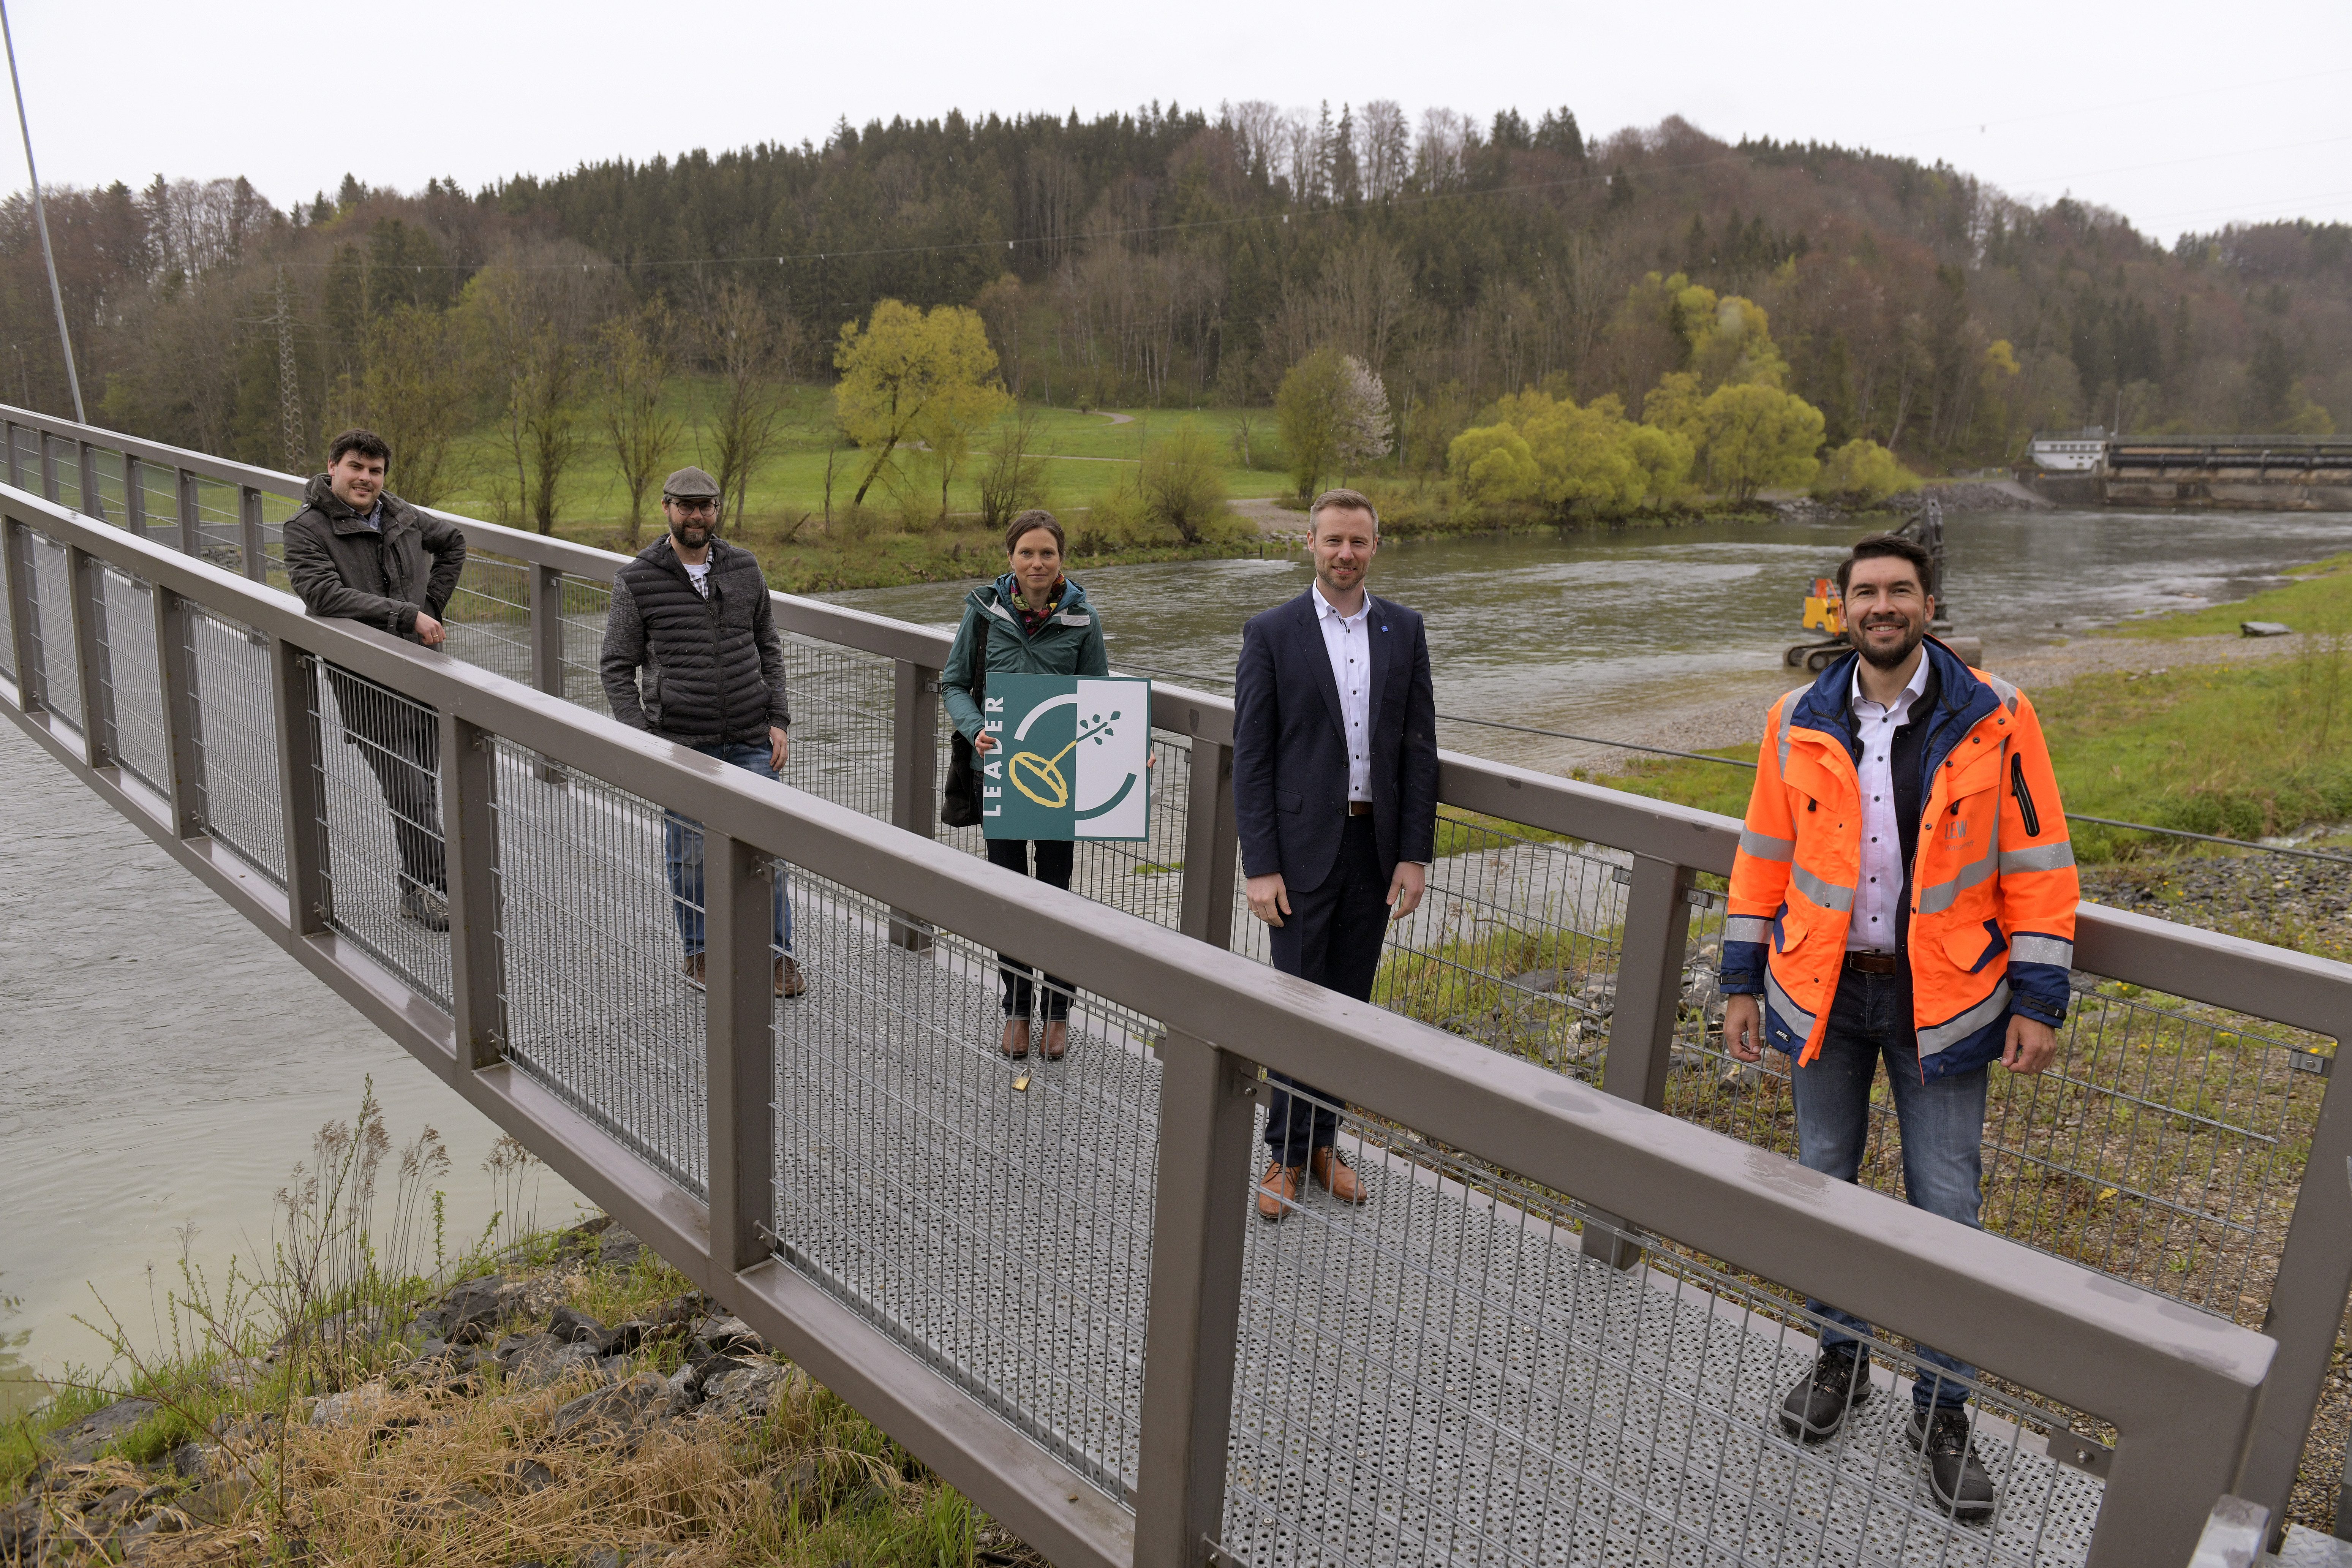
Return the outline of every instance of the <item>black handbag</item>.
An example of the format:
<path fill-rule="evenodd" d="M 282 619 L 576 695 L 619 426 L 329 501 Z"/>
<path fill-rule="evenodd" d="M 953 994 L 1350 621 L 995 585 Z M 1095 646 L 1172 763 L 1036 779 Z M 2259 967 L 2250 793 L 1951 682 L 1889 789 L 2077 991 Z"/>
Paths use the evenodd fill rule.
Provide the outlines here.
<path fill-rule="evenodd" d="M 982 821 L 980 776 L 975 763 L 977 752 L 960 729 L 952 731 L 950 766 L 942 787 L 940 817 L 944 826 L 967 827 L 979 825 Z M 975 670 L 971 692 L 976 705 L 984 706 L 988 626 L 983 622 L 977 625 L 979 647 L 975 649 Z"/>

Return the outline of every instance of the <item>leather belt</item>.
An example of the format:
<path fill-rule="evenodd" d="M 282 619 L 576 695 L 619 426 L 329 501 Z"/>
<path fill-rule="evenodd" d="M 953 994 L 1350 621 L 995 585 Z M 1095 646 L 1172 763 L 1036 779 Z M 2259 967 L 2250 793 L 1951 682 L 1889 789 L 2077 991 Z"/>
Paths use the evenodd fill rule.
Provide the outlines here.
<path fill-rule="evenodd" d="M 1868 973 L 1891 974 L 1899 973 L 1902 956 L 1898 953 L 1859 951 L 1849 951 L 1844 956 L 1844 968 Z"/>
<path fill-rule="evenodd" d="M 1347 814 L 1350 816 L 1370 816 L 1374 810 L 1371 803 L 1360 801 L 1349 801 L 1347 805 Z"/>

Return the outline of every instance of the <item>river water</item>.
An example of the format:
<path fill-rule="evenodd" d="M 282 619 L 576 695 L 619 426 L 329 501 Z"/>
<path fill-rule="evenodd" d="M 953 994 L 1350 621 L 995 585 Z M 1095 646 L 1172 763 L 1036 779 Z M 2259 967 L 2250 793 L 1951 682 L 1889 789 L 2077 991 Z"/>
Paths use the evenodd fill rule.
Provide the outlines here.
<path fill-rule="evenodd" d="M 70 1320 L 104 1300 L 144 1339 L 151 1261 L 168 1285 L 185 1225 L 215 1278 L 229 1255 L 268 1244 L 275 1193 L 321 1123 L 352 1116 L 371 1073 L 395 1142 L 431 1123 L 451 1145 L 450 1234 L 478 1232 L 498 1202 L 480 1164 L 496 1133 L 489 1124 L 262 936 L 228 916 L 146 839 L 87 794 L 10 724 L 0 723 L 0 1419 L 38 1391 L 26 1373 L 102 1359 L 100 1342 Z M 1374 587 L 1426 615 L 1441 711 L 1657 743 L 1722 743 L 1696 728 L 1706 710 L 1760 701 L 1794 682 L 1778 658 L 1791 640 L 1807 579 L 1828 573 L 1857 530 L 1852 525 L 1727 525 L 1391 544 L 1374 563 Z M 2292 565 L 2352 549 L 2352 515 L 2058 513 L 1964 515 L 1948 519 L 1948 594 L 1959 631 L 1982 637 L 1990 663 L 2126 616 L 2243 596 Z M 1302 558 L 1104 567 L 1081 574 L 1104 618 L 1114 660 L 1201 678 L 1229 678 L 1244 620 L 1304 590 L 1310 574 Z M 864 609 L 918 621 L 951 625 L 969 584 L 835 595 Z M 1449 730 L 1445 743 L 1553 766 L 1585 752 L 1465 725 Z M 550 1175 L 536 1194 L 541 1222 L 568 1216 L 577 1194 Z"/>
<path fill-rule="evenodd" d="M 1381 549 L 1371 572 L 1371 587 L 1425 616 L 1439 711 L 1548 729 L 1676 746 L 1695 721 L 1731 701 L 1760 705 L 1800 679 L 1779 662 L 1783 648 L 1806 638 L 1797 623 L 1810 579 L 1830 574 L 1860 529 L 1847 523 L 1712 523 L 1674 528 L 1397 542 Z M 1946 599 L 1958 633 L 1981 637 L 1990 664 L 2129 616 L 2242 597 L 2274 581 L 2283 568 L 2352 549 L 2352 514 L 2170 514 L 2061 511 L 1948 516 Z M 1301 553 L 1288 558 L 1092 567 L 1078 574 L 1103 619 L 1114 664 L 1199 678 L 1213 689 L 1227 689 L 1244 620 L 1305 590 L 1312 573 Z M 827 597 L 876 614 L 952 626 L 970 583 L 859 591 Z M 1455 725 L 1441 743 L 1532 764 L 1591 760 L 1606 752 Z"/>

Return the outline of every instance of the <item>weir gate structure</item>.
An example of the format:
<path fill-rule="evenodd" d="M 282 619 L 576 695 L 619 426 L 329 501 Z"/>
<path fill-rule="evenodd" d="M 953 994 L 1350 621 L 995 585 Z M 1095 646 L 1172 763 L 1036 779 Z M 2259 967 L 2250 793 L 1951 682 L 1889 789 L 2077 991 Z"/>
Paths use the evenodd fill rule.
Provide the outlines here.
<path fill-rule="evenodd" d="M 303 612 L 284 588 L 277 531 L 300 480 L 5 406 L 3 707 L 59 763 L 564 1177 L 1061 1568 L 1662 1564 L 2182 1564 L 2225 1493 L 2281 1514 L 2317 1405 L 2352 1277 L 2352 1110 L 2329 1071 L 2352 1008 L 2346 966 L 2090 905 L 2082 910 L 2074 1009 L 2050 1073 L 1991 1078 L 1984 1232 L 1902 1205 L 1891 1116 L 1859 1186 L 1796 1165 L 1785 1067 L 1742 1068 L 1707 1033 L 1734 821 L 1447 751 L 1440 849 L 1424 910 L 1392 928 L 1374 1006 L 1276 975 L 1236 901 L 1229 700 L 1157 685 L 1151 838 L 1082 847 L 1073 892 L 1001 872 L 936 823 L 945 634 L 778 595 L 796 720 L 785 788 L 612 722 L 593 670 L 615 554 L 463 519 L 470 552 L 442 652 Z M 1262 1068 L 1290 1073 L 1343 1098 L 1341 1140 L 1372 1193 L 1359 1209 L 1313 1189 L 1280 1226 L 1253 1216 Z M 1957 1524 L 1932 1507 L 1902 1429 L 1914 1340 L 1980 1365 L 1974 1442 L 2000 1490 L 1990 1524 Z M 1791 1445 L 1773 1415 L 1814 1352 L 1811 1294 L 1876 1321 L 1878 1394 L 1828 1444 Z M 1068 1057 L 1009 1063 L 997 1051 L 996 949 L 1073 981 Z M 665 856 L 686 820 L 702 827 L 708 990 L 685 981 Z M 402 877 L 424 858 L 446 862 L 450 930 L 401 918 Z M 781 879 L 806 994 L 772 996 L 771 908 Z"/>

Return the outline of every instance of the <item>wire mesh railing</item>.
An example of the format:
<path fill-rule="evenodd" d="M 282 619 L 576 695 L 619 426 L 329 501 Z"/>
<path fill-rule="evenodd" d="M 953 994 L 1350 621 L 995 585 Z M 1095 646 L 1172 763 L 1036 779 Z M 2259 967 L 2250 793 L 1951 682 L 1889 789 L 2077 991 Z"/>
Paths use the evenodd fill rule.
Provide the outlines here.
<path fill-rule="evenodd" d="M 439 796 L 440 718 L 432 709 L 346 669 L 306 658 L 301 692 L 318 760 L 320 819 L 316 824 L 328 924 L 446 1009 L 450 1004 L 446 852 Z"/>
<path fill-rule="evenodd" d="M 45 676 L 54 710 L 66 723 L 79 730 L 82 722 L 77 695 L 79 681 L 79 655 L 74 637 L 69 582 L 69 563 L 67 549 L 47 535 L 37 531 L 31 538 L 35 619 L 41 637 Z"/>
<path fill-rule="evenodd" d="M 1013 981 L 982 941 L 903 918 L 856 889 L 797 872 L 796 939 L 808 990 L 775 1011 L 776 1241 L 781 1256 L 1116 1499 L 1135 1486 L 1156 1157 L 1158 1065 L 1148 1048 L 1157 1026 L 1097 995 L 1055 987 L 1015 960 Z M 1020 1057 L 1006 1055 L 1008 1018 Z"/>
<path fill-rule="evenodd" d="M 202 607 L 192 607 L 187 618 L 194 701 L 198 712 L 194 740 L 200 757 L 206 800 L 205 828 L 281 889 L 286 886 L 286 826 L 267 639 Z"/>
<path fill-rule="evenodd" d="M 103 570 L 100 605 L 116 738 L 116 755 L 123 767 L 161 797 L 170 795 L 170 770 L 152 595 L 149 584 L 109 566 Z"/>
<path fill-rule="evenodd" d="M 1223 1555 L 1253 1568 L 1489 1563 L 1535 1565 L 1652 1563 L 2058 1564 L 2083 1561 L 2100 1502 L 2098 1481 L 2052 1458 L 2048 1438 L 2065 1423 L 2050 1410 L 1972 1384 L 1971 1446 L 1995 1488 L 1990 1519 L 1961 1523 L 1929 1497 L 1906 1430 L 1922 1366 L 1914 1349 L 1882 1335 L 1866 1341 L 1876 1381 L 1843 1429 L 1822 1443 L 1793 1442 L 1777 1420 L 1781 1397 L 1811 1373 L 1823 1321 L 1779 1291 L 1650 1237 L 1643 1264 L 1621 1270 L 1562 1196 L 1319 1099 L 1337 1121 L 1337 1149 L 1364 1189 L 1360 1204 L 1312 1179 L 1275 1225 L 1255 1227 L 1245 1260 Z M 1927 1365 L 1929 1394 L 1958 1392 L 1948 1374 Z"/>

